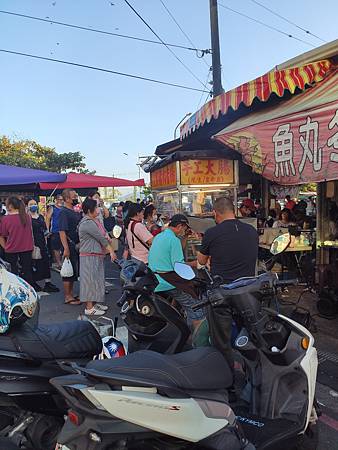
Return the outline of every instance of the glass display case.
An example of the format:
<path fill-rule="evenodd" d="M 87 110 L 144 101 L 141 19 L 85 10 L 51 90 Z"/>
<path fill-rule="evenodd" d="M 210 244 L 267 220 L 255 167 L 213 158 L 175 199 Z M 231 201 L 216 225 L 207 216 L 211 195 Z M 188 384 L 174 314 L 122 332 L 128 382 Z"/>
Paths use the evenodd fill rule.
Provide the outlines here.
<path fill-rule="evenodd" d="M 176 214 L 180 212 L 180 198 L 179 191 L 175 191 L 159 192 L 153 192 L 154 196 L 154 200 L 157 208 L 157 212 L 163 216 L 169 218 Z"/>
<path fill-rule="evenodd" d="M 196 191 L 197 190 L 185 191 L 181 191 L 181 209 L 182 213 L 190 216 L 203 217 L 207 217 L 212 215 L 213 205 L 214 201 L 219 197 L 226 197 L 231 199 L 235 203 L 236 192 L 234 188 L 224 189 L 221 188 L 216 190 L 206 188 Z"/>

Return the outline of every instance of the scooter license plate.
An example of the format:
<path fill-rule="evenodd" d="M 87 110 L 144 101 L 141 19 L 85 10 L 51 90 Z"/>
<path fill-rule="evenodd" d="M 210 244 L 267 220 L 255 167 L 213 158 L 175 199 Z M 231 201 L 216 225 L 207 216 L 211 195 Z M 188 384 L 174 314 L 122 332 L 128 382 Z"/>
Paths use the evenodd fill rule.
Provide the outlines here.
<path fill-rule="evenodd" d="M 65 446 L 67 445 L 59 444 L 57 442 L 55 449 L 56 450 L 70 450 L 69 447 Z"/>

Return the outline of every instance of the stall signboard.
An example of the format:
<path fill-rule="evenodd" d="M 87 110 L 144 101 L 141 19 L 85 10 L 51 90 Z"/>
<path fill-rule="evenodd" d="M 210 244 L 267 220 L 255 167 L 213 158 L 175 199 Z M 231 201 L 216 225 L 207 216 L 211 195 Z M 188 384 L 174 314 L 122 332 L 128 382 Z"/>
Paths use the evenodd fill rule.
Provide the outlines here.
<path fill-rule="evenodd" d="M 293 185 L 337 179 L 338 165 L 338 100 L 314 109 L 307 110 L 249 126 L 236 131 L 221 134 L 216 137 L 219 141 L 241 153 L 244 162 L 251 166 L 255 172 L 270 180 L 283 185 Z"/>
<path fill-rule="evenodd" d="M 198 185 L 221 184 L 235 184 L 234 160 L 218 159 L 208 159 L 206 160 L 192 160 L 180 161 L 180 179 L 181 185 Z"/>
<path fill-rule="evenodd" d="M 175 162 L 160 168 L 150 173 L 151 185 L 152 189 L 156 189 L 174 187 L 177 185 L 176 163 Z"/>

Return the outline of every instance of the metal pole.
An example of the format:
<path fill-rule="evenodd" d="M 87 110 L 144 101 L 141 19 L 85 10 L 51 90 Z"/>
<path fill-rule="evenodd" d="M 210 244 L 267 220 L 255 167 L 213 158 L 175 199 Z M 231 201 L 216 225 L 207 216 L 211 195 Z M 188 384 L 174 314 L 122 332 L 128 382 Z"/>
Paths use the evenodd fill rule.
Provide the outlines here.
<path fill-rule="evenodd" d="M 218 11 L 217 0 L 210 0 L 210 20 L 211 36 L 212 58 L 213 87 L 213 97 L 220 95 L 224 91 L 222 86 L 221 75 L 220 49 L 219 37 L 218 16 Z"/>

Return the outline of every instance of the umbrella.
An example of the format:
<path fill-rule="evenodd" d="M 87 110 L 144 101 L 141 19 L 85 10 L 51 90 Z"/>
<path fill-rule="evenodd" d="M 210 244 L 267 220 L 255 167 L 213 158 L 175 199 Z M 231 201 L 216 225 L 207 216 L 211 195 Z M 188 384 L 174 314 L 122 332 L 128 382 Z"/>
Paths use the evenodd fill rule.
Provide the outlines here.
<path fill-rule="evenodd" d="M 139 179 L 135 181 L 112 177 L 99 176 L 87 174 L 77 173 L 68 173 L 66 181 L 59 183 L 51 182 L 43 183 L 45 182 L 40 183 L 40 189 L 46 191 L 53 190 L 57 189 L 57 190 L 69 188 L 76 189 L 86 188 L 105 187 L 120 187 L 141 186 L 145 186 L 144 179 Z"/>
<path fill-rule="evenodd" d="M 25 185 L 35 186 L 41 182 L 61 183 L 66 180 L 66 175 L 42 170 L 38 170 L 0 164 L 0 186 L 10 186 Z"/>

